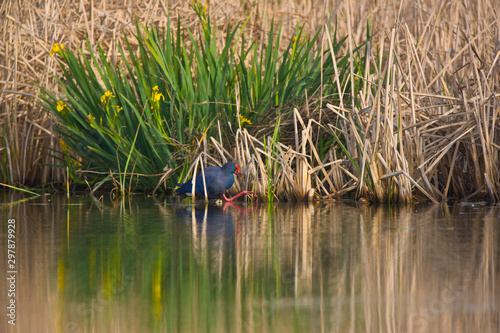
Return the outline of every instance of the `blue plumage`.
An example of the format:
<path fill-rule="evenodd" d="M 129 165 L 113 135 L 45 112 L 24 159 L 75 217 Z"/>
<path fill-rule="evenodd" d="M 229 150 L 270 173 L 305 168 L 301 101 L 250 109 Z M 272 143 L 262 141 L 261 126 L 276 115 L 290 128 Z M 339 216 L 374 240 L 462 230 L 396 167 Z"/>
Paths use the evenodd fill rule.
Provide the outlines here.
<path fill-rule="evenodd" d="M 208 197 L 211 199 L 217 198 L 233 185 L 234 181 L 234 173 L 241 176 L 239 165 L 232 161 L 225 164 L 221 167 L 217 166 L 212 166 L 204 169 L 205 175 L 205 181 Z M 203 175 L 199 170 L 196 176 L 195 195 L 200 198 L 204 197 Z M 192 178 L 185 183 L 176 184 L 179 188 L 174 191 L 178 194 L 192 195 Z"/>

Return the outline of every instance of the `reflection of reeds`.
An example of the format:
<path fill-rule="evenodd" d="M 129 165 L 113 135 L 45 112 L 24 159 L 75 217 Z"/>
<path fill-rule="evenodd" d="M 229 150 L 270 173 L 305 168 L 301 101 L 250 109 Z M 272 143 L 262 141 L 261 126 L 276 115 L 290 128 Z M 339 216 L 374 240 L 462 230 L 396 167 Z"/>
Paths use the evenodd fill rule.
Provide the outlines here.
<path fill-rule="evenodd" d="M 260 295 L 246 306 L 259 313 L 270 313 L 262 318 L 251 312 L 242 314 L 246 323 L 258 317 L 259 321 L 249 326 L 251 331 L 270 330 L 291 331 L 293 319 L 307 323 L 308 313 L 313 313 L 316 319 L 321 318 L 321 322 L 315 322 L 313 327 L 337 331 L 412 331 L 416 332 L 446 330 L 452 326 L 463 332 L 481 330 L 493 332 L 500 319 L 495 311 L 499 294 L 492 291 L 499 282 L 497 258 L 491 252 L 496 247 L 490 242 L 498 242 L 499 228 L 490 218 L 497 210 L 487 209 L 476 212 L 472 230 L 462 224 L 471 219 L 457 220 L 461 209 L 457 207 L 450 213 L 438 207 L 419 208 L 418 215 L 409 206 L 390 212 L 380 208 L 365 207 L 358 211 L 345 206 L 279 208 L 273 216 L 272 236 L 255 230 L 268 230 L 265 210 L 261 210 L 251 223 L 238 236 L 238 270 L 242 280 L 254 279 L 258 272 L 273 269 L 280 277 L 271 299 Z M 293 317 L 286 310 L 295 306 L 304 312 L 304 316 Z M 274 255 L 266 250 L 273 246 L 277 247 Z M 450 223 L 449 216 L 454 216 L 454 222 Z M 261 220 L 263 225 L 254 225 Z M 261 301 L 266 302 L 267 306 L 262 306 Z M 478 306 L 474 311 L 470 307 Z"/>
<path fill-rule="evenodd" d="M 439 206 L 385 208 L 368 206 L 357 208 L 344 205 L 264 205 L 250 211 L 238 206 L 200 208 L 195 219 L 195 207 L 188 207 L 183 218 L 176 218 L 176 206 L 133 203 L 133 207 L 104 203 L 99 210 L 83 199 L 74 199 L 69 206 L 64 196 L 39 197 L 36 206 L 28 203 L 0 207 L 0 215 L 18 219 L 17 261 L 22 269 L 17 283 L 20 321 L 16 331 L 65 331 L 78 328 L 80 332 L 107 331 L 143 332 L 146 326 L 148 331 L 233 332 L 288 332 L 305 330 L 343 332 L 347 331 L 422 332 L 447 331 L 452 327 L 458 332 L 496 332 L 500 318 L 498 312 L 500 275 L 497 249 L 500 239 L 497 207 Z M 231 220 L 235 230 L 229 234 L 210 234 L 211 223 L 227 227 Z M 0 246 L 5 248 L 5 241 L 0 240 Z"/>

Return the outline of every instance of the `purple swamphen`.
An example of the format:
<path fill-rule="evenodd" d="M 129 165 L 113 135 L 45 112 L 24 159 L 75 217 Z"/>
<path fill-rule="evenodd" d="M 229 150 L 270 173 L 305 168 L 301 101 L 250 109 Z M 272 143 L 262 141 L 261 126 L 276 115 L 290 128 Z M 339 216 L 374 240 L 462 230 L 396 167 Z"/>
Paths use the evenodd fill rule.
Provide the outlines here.
<path fill-rule="evenodd" d="M 248 195 L 255 196 L 254 192 L 248 191 L 244 191 L 231 198 L 227 198 L 224 193 L 228 189 L 234 184 L 234 174 L 241 176 L 239 165 L 232 161 L 225 164 L 221 167 L 217 166 L 211 166 L 204 169 L 206 189 L 208 198 L 213 199 L 217 198 L 222 195 L 226 201 L 231 201 L 242 195 Z M 183 194 L 189 196 L 192 194 L 192 179 L 186 181 L 188 182 L 176 184 L 179 188 L 175 190 L 176 194 Z M 201 172 L 199 172 L 196 177 L 195 190 L 195 195 L 198 197 L 204 197 L 205 195 L 204 191 L 203 176 Z"/>

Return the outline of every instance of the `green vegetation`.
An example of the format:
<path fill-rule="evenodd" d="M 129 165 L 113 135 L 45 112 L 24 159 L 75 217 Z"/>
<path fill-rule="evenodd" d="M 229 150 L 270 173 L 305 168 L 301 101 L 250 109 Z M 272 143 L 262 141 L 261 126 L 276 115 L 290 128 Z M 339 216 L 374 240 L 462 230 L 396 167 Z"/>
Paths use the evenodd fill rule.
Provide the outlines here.
<path fill-rule="evenodd" d="M 201 5 L 197 2 L 194 8 L 201 23 L 199 38 L 179 19 L 176 29 L 163 29 L 142 27 L 137 23 L 137 33 L 134 37 L 138 42 L 137 52 L 125 35 L 126 49 L 119 49 L 125 65 L 121 67 L 115 66 L 100 46 L 95 56 L 88 40 L 86 44 L 90 59 L 81 50 L 77 53 L 56 43 L 52 52 L 57 55 L 62 74 L 58 80 L 63 95 L 54 94 L 42 87 L 42 105 L 59 116 L 59 131 L 74 156 L 73 160 L 81 157 L 82 164 L 65 163 L 73 169 L 79 167 L 92 173 L 93 182 L 115 179 L 119 190 L 123 192 L 140 189 L 150 192 L 162 179 L 167 189 L 173 187 L 179 178 L 184 176 L 201 138 L 222 135 L 221 140 L 227 143 L 234 135 L 233 129 L 257 123 L 263 118 L 277 118 L 272 136 L 275 143 L 279 132 L 279 118 L 289 119 L 293 105 L 300 107 L 306 103 L 305 96 L 315 97 L 322 86 L 323 93 L 338 95 L 332 81 L 334 71 L 331 52 L 314 51 L 319 32 L 311 39 L 302 36 L 302 30 L 297 28 L 297 34 L 288 42 L 284 51 L 280 50 L 282 32 L 280 27 L 276 33 L 272 22 L 267 41 L 261 53 L 258 49 L 258 44 L 245 38 L 238 26 L 233 29 L 229 26 L 222 47 L 217 46 L 217 30 Z M 347 73 L 348 60 L 346 55 L 337 65 L 343 66 L 341 73 Z M 334 45 L 335 54 L 344 43 L 345 38 Z M 77 183 L 81 181 L 72 169 L 70 174 Z M 271 176 L 267 191 L 272 191 Z M 187 32 L 187 39 L 183 37 L 183 31 Z"/>

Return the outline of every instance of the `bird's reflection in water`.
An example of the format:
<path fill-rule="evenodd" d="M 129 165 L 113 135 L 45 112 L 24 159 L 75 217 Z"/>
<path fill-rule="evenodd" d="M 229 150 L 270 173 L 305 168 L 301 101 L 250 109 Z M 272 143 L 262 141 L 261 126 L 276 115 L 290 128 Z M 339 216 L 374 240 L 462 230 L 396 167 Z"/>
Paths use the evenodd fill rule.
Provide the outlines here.
<path fill-rule="evenodd" d="M 238 231 L 238 223 L 243 222 L 241 218 L 248 210 L 244 207 L 237 203 L 230 202 L 226 202 L 221 205 L 207 204 L 188 206 L 179 206 L 176 210 L 177 217 L 187 225 L 191 226 L 191 237 L 193 250 L 197 258 L 202 261 L 207 260 L 219 267 L 218 270 L 222 269 L 223 262 L 234 259 L 235 247 L 235 235 Z"/>
<path fill-rule="evenodd" d="M 176 215 L 182 220 L 187 223 L 192 223 L 193 231 L 200 233 L 205 233 L 212 236 L 223 235 L 230 235 L 234 234 L 233 219 L 231 212 L 225 210 L 225 206 L 221 206 L 210 204 L 200 204 L 202 205 L 184 206 L 179 207 L 176 211 Z"/>

